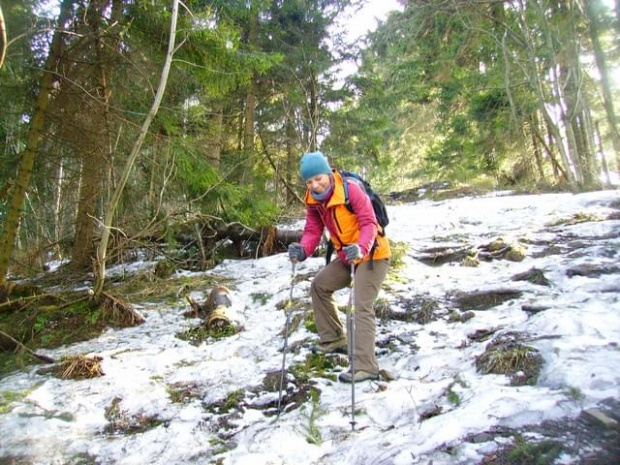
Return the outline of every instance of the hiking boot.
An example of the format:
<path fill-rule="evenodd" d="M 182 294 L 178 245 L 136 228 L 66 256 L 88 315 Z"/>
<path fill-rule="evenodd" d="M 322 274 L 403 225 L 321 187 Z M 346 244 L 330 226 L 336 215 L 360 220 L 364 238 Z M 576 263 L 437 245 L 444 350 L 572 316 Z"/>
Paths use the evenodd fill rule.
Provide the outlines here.
<path fill-rule="evenodd" d="M 312 348 L 312 352 L 316 354 L 324 354 L 337 353 L 346 354 L 348 351 L 348 346 L 347 339 L 343 337 L 343 338 L 330 342 L 326 343 L 320 342 Z"/>
<path fill-rule="evenodd" d="M 357 370 L 353 376 L 350 371 L 342 372 L 338 375 L 338 381 L 345 383 L 351 383 L 352 381 L 359 382 L 367 380 L 379 380 L 380 377 L 378 373 L 373 373 Z"/>

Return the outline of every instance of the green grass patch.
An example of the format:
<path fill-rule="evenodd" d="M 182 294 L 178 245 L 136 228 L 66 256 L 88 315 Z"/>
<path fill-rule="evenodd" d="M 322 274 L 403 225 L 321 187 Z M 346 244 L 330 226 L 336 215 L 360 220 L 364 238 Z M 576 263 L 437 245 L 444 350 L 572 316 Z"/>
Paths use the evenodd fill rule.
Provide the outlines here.
<path fill-rule="evenodd" d="M 98 336 L 107 326 L 99 310 L 91 306 L 86 298 L 76 298 L 76 293 L 64 296 L 70 303 L 63 306 L 55 305 L 38 306 L 33 304 L 27 308 L 17 311 L 5 312 L 0 315 L 0 330 L 10 335 L 33 351 L 43 348 L 53 348 L 63 345 L 88 340 Z M 21 369 L 39 361 L 23 350 L 14 352 L 0 352 L 0 373 L 8 373 L 17 369 Z"/>
<path fill-rule="evenodd" d="M 266 305 L 268 301 L 271 296 L 270 294 L 264 292 L 260 292 L 258 293 L 251 293 L 250 296 L 252 300 L 253 303 L 257 303 L 257 302 L 261 305 Z"/>
<path fill-rule="evenodd" d="M 307 421 L 302 427 L 307 441 L 309 444 L 321 445 L 323 441 L 321 433 L 316 423 L 317 419 L 324 413 L 320 406 L 320 392 L 316 389 L 310 388 L 310 404 L 305 404 L 302 408 L 300 412 L 301 417 Z"/>
<path fill-rule="evenodd" d="M 197 346 L 205 342 L 209 342 L 211 340 L 220 340 L 235 335 L 241 330 L 233 325 L 228 325 L 221 327 L 208 328 L 206 325 L 199 325 L 191 328 L 184 332 L 176 334 L 176 337 L 182 340 L 188 341 L 192 345 Z"/>
<path fill-rule="evenodd" d="M 14 408 L 16 403 L 21 401 L 37 388 L 39 387 L 41 383 L 39 383 L 25 390 L 21 391 L 10 391 L 0 392 L 0 414 L 5 414 L 10 412 Z"/>
<path fill-rule="evenodd" d="M 390 271 L 396 271 L 401 270 L 405 263 L 404 258 L 408 251 L 409 247 L 407 243 L 401 242 L 389 241 L 392 254 Z"/>
<path fill-rule="evenodd" d="M 549 440 L 538 442 L 531 442 L 518 435 L 515 439 L 514 447 L 507 453 L 508 462 L 512 465 L 550 465 L 554 464 L 556 459 L 558 459 L 562 451 L 562 447 L 561 443 L 555 441 Z"/>
<path fill-rule="evenodd" d="M 314 334 L 318 334 L 318 330 L 316 324 L 313 312 L 308 312 L 304 320 L 304 327 L 310 332 Z"/>
<path fill-rule="evenodd" d="M 459 406 L 461 402 L 461 398 L 460 398 L 459 394 L 453 391 L 452 386 L 450 386 L 447 390 L 446 394 L 448 401 L 452 404 L 456 406 Z"/>
<path fill-rule="evenodd" d="M 311 377 L 320 377 L 328 379 L 335 380 L 336 378 L 335 370 L 339 370 L 342 366 L 347 364 L 346 356 L 315 354 L 309 354 L 303 363 L 296 364 L 290 367 L 290 371 L 298 381 L 304 384 L 308 383 Z"/>
<path fill-rule="evenodd" d="M 245 395 L 245 391 L 243 389 L 239 389 L 229 393 L 226 398 L 220 410 L 221 413 L 226 413 L 239 406 Z"/>
<path fill-rule="evenodd" d="M 585 395 L 582 390 L 576 387 L 570 387 L 565 391 L 566 395 L 571 399 L 576 402 L 579 403 L 583 402 L 585 399 Z"/>

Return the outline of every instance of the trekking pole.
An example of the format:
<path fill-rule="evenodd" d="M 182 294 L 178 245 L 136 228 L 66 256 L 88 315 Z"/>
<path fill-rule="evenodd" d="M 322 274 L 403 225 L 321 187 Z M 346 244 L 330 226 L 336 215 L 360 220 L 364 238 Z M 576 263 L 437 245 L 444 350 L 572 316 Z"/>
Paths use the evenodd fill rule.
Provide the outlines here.
<path fill-rule="evenodd" d="M 279 395 L 277 412 L 278 418 L 282 410 L 281 409 L 282 393 L 285 374 L 285 368 L 287 348 L 289 327 L 290 325 L 290 316 L 292 312 L 291 306 L 292 306 L 294 283 L 296 267 L 296 263 L 295 260 L 292 264 L 292 271 L 290 291 L 289 300 L 286 306 L 286 318 L 284 334 L 284 342 L 282 351 L 283 353 L 281 373 L 279 387 Z"/>
<path fill-rule="evenodd" d="M 347 312 L 349 337 L 349 360 L 351 375 L 351 423 L 352 431 L 355 431 L 355 351 L 355 315 L 354 294 L 355 290 L 354 281 L 355 266 L 352 262 L 351 267 L 351 290 L 349 298 L 349 312 Z"/>

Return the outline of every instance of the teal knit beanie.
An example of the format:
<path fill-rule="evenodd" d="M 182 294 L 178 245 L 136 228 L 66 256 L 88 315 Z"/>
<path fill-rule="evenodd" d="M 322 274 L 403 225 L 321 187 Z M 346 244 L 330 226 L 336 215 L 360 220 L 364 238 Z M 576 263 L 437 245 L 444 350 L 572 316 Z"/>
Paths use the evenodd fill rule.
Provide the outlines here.
<path fill-rule="evenodd" d="M 332 172 L 328 162 L 325 156 L 322 152 L 313 152 L 311 153 L 307 153 L 302 157 L 300 165 L 300 173 L 303 180 L 305 181 L 320 174 L 331 174 Z"/>

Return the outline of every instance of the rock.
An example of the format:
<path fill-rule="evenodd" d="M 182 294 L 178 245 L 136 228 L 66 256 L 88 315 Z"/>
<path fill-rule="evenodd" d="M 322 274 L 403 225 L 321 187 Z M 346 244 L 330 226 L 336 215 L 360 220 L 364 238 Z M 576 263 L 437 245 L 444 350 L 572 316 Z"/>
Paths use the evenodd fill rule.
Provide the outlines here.
<path fill-rule="evenodd" d="M 591 408 L 583 411 L 582 414 L 586 420 L 603 427 L 608 430 L 620 431 L 620 423 L 614 419 L 608 416 L 605 412 L 598 408 Z"/>

